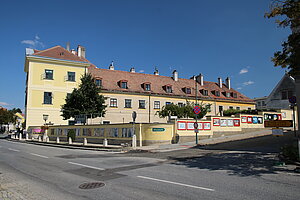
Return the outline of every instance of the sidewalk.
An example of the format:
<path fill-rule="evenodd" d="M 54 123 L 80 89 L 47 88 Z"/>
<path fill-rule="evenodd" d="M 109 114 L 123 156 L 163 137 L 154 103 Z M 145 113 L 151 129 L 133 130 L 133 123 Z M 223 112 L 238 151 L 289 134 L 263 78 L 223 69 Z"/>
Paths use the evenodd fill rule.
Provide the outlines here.
<path fill-rule="evenodd" d="M 222 137 L 214 138 L 199 140 L 198 146 L 202 146 L 215 144 L 233 141 L 240 140 L 249 139 L 251 138 L 264 136 L 272 134 L 272 130 L 259 130 L 261 131 L 257 131 L 246 133 L 241 134 L 226 136 Z M 194 140 L 193 142 L 189 142 L 177 144 L 171 144 L 157 145 L 149 146 L 137 147 L 138 150 L 143 150 L 153 152 L 165 152 L 179 150 L 191 148 L 197 146 Z"/>

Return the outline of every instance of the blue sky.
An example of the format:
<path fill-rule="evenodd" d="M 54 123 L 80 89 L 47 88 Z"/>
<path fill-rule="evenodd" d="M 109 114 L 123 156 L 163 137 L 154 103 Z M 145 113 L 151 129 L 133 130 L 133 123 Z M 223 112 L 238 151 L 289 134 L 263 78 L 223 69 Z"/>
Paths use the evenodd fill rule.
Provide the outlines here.
<path fill-rule="evenodd" d="M 284 74 L 284 69 L 274 67 L 271 58 L 274 52 L 281 49 L 281 44 L 290 33 L 289 29 L 278 28 L 273 19 L 265 19 L 263 14 L 269 10 L 271 0 L 217 0 L 213 1 L 197 0 L 114 0 L 106 1 L 102 0 L 72 1 L 65 0 L 37 1 L 2 1 L 0 9 L 1 44 L 0 61 L 1 74 L 0 83 L 0 106 L 6 107 L 10 109 L 14 107 L 24 108 L 25 75 L 24 68 L 25 47 L 31 47 L 42 50 L 58 45 L 65 47 L 67 42 L 71 42 L 71 48 L 76 48 L 78 44 L 86 47 L 86 57 L 98 67 L 107 68 L 113 59 L 115 68 L 119 70 L 128 70 L 133 66 L 138 72 L 153 73 L 156 65 L 161 75 L 170 76 L 175 68 L 179 73 L 179 78 L 187 78 L 200 73 L 204 74 L 204 80 L 217 82 L 217 78 L 222 77 L 224 81 L 227 76 L 231 77 L 233 87 L 247 96 L 252 98 L 268 95 Z"/>

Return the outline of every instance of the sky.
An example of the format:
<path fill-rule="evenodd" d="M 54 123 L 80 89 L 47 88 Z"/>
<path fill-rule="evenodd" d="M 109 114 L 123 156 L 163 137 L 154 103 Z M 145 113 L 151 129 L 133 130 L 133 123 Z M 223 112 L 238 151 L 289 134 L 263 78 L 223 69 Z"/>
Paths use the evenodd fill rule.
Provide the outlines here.
<path fill-rule="evenodd" d="M 230 76 L 232 87 L 250 98 L 260 97 L 269 95 L 272 90 L 284 74 L 285 70 L 279 67 L 274 67 L 271 58 L 276 51 L 281 50 L 281 44 L 290 33 L 289 29 L 278 28 L 274 19 L 264 18 L 264 14 L 270 10 L 271 0 L 216 0 L 212 1 L 200 0 L 82 0 L 21 1 L 12 0 L 8 1 L 1 1 L 0 12 L 0 41 L 1 45 L 0 58 L 0 106 L 10 109 L 17 107 L 24 110 L 25 82 L 26 75 L 24 71 L 25 48 L 32 48 L 42 50 L 58 45 L 65 47 L 67 42 L 71 43 L 71 48 L 76 49 L 79 44 L 86 48 L 86 58 L 98 67 L 107 69 L 112 60 L 116 70 L 128 71 L 133 66 L 137 72 L 152 74 L 157 66 L 160 75 L 171 76 L 173 71 L 177 70 L 180 78 L 189 78 L 202 72 L 205 81 L 212 81 L 217 82 L 218 77 L 225 79 Z"/>

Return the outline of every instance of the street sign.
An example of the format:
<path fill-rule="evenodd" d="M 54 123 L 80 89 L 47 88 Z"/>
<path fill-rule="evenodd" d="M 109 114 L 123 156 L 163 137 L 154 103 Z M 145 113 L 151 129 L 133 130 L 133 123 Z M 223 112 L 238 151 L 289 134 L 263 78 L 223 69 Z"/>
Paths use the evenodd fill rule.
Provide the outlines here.
<path fill-rule="evenodd" d="M 283 136 L 283 129 L 281 128 L 273 128 L 272 131 L 272 135 L 277 136 Z"/>
<path fill-rule="evenodd" d="M 197 133 L 200 131 L 198 129 L 194 129 L 194 132 Z"/>
<path fill-rule="evenodd" d="M 194 106 L 194 109 L 193 110 L 195 114 L 200 114 L 201 112 L 201 108 L 198 106 Z"/>
<path fill-rule="evenodd" d="M 293 120 L 276 120 L 272 121 L 265 121 L 264 124 L 265 127 L 293 127 Z"/>
<path fill-rule="evenodd" d="M 297 103 L 296 102 L 296 96 L 292 96 L 289 98 L 289 102 L 293 104 Z"/>
<path fill-rule="evenodd" d="M 196 121 L 194 124 L 194 128 L 197 129 L 198 129 L 198 123 Z"/>
<path fill-rule="evenodd" d="M 155 132 L 161 132 L 165 131 L 165 128 L 152 128 L 152 131 Z"/>

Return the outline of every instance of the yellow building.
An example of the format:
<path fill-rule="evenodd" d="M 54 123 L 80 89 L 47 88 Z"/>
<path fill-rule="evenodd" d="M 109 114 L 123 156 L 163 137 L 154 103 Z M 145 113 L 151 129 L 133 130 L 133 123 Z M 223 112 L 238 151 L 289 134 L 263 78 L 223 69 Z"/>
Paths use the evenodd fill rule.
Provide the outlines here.
<path fill-rule="evenodd" d="M 113 64 L 109 66 L 109 69 L 98 68 L 89 62 L 85 57 L 85 49 L 79 45 L 77 51 L 73 50 L 69 51 L 60 46 L 57 46 L 52 48 L 41 51 L 27 49 L 26 53 L 25 72 L 27 73 L 26 90 L 26 129 L 30 126 L 40 126 L 46 122 L 56 125 L 67 125 L 69 120 L 63 120 L 60 110 L 68 93 L 72 92 L 73 88 L 78 87 L 81 77 L 86 71 L 92 74 L 95 79 L 96 83 L 101 88 L 101 92 L 106 98 L 107 109 L 105 117 L 89 120 L 88 123 L 127 123 L 132 121 L 132 115 L 133 111 L 137 112 L 137 117 L 136 122 L 141 123 L 162 123 L 167 122 L 167 119 L 162 119 L 156 114 L 164 105 L 172 103 L 180 105 L 184 105 L 188 101 L 194 102 L 196 94 L 199 102 L 206 104 L 211 103 L 211 112 L 207 115 L 214 116 L 221 115 L 223 111 L 231 108 L 244 110 L 245 109 L 254 109 L 255 105 L 254 101 L 235 90 L 231 88 L 230 79 L 226 78 L 225 85 L 220 77 L 217 82 L 204 81 L 203 75 L 187 79 L 179 78 L 178 72 L 174 71 L 171 77 L 159 75 L 158 71 L 155 71 L 153 75 L 149 74 L 136 73 L 133 67 L 128 72 L 124 71 L 115 70 Z"/>
<path fill-rule="evenodd" d="M 84 73 L 90 64 L 85 58 L 85 49 L 78 45 L 78 55 L 74 50 L 74 54 L 58 45 L 54 47 L 41 51 L 30 49 L 26 49 L 26 55 L 24 71 L 25 71 L 27 76 L 26 81 L 25 111 L 26 125 L 26 129 L 30 126 L 40 126 L 46 123 L 67 125 L 68 121 L 63 119 L 60 115 L 61 105 L 65 104 L 65 99 L 68 93 L 72 93 L 73 88 L 77 88 L 80 82 L 80 78 Z"/>

